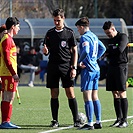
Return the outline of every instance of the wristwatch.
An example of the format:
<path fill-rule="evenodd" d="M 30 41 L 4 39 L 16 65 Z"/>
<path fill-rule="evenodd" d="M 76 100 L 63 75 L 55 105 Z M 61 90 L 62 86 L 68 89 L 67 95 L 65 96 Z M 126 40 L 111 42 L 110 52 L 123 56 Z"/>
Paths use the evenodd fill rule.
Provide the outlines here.
<path fill-rule="evenodd" d="M 72 66 L 72 70 L 73 69 L 77 70 L 77 67 L 76 66 Z"/>

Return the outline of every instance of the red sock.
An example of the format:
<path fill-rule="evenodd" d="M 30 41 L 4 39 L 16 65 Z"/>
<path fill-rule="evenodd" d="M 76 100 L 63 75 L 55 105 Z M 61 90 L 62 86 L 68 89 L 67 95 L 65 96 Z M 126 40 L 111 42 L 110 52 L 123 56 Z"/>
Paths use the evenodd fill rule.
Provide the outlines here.
<path fill-rule="evenodd" d="M 1 103 L 1 110 L 2 118 L 2 122 L 10 122 L 10 120 L 12 113 L 12 104 L 9 103 L 11 102 L 3 101 Z"/>

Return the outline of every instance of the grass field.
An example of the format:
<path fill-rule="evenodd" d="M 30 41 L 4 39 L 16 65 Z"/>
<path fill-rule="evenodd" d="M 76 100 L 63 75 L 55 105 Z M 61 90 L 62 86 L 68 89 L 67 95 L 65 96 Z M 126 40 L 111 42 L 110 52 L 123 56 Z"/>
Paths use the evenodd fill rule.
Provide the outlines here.
<path fill-rule="evenodd" d="M 49 127 L 51 119 L 51 115 L 49 103 L 50 99 L 50 94 L 49 89 L 48 89 L 44 87 L 35 87 L 31 88 L 27 87 L 19 87 L 19 91 L 21 98 L 21 102 L 20 106 L 18 103 L 18 99 L 16 97 L 13 106 L 13 113 L 11 121 L 16 124 L 22 127 L 22 129 L 9 129 L 11 130 L 0 129 L 0 133 L 37 133 L 41 132 L 48 133 L 49 131 L 54 129 Z M 109 125 L 113 123 L 113 121 L 103 122 L 103 128 L 101 129 L 89 131 L 81 131 L 76 129 L 78 128 L 73 128 L 56 131 L 58 133 L 87 133 L 87 132 L 92 133 L 133 133 L 133 126 L 132 122 L 133 118 L 129 118 L 128 120 L 129 126 L 130 127 L 122 129 L 118 128 L 110 128 Z M 115 119 L 115 117 L 113 105 L 113 101 L 111 93 L 105 91 L 105 87 L 99 87 L 99 97 L 101 101 L 102 109 L 102 120 L 106 120 Z M 68 103 L 67 99 L 65 95 L 64 89 L 60 89 L 60 93 L 59 100 L 60 100 L 59 117 L 60 128 L 64 127 L 68 127 L 73 125 L 72 116 L 70 111 L 68 107 Z M 79 111 L 84 113 L 84 104 L 82 98 L 82 94 L 79 87 L 75 87 L 75 94 L 77 98 L 78 103 Z M 127 92 L 129 103 L 129 107 L 128 116 L 133 116 L 133 88 L 129 88 L 128 87 Z"/>

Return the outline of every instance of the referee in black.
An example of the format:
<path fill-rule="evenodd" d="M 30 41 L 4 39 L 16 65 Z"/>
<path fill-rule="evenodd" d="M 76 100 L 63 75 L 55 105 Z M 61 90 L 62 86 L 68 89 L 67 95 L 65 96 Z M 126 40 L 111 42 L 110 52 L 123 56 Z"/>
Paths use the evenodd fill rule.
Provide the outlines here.
<path fill-rule="evenodd" d="M 112 91 L 113 96 L 114 100 L 114 106 L 117 119 L 113 124 L 109 126 L 122 128 L 128 126 L 127 119 L 128 106 L 128 102 L 126 94 L 126 83 L 128 72 L 128 50 L 127 46 L 128 42 L 128 38 L 126 34 L 118 32 L 115 28 L 114 24 L 110 21 L 106 21 L 103 26 L 103 29 L 105 33 L 109 38 L 108 43 L 106 54 L 109 60 L 109 65 L 107 74 L 106 85 L 106 90 L 108 91 Z"/>
<path fill-rule="evenodd" d="M 64 22 L 65 18 L 63 9 L 57 9 L 53 11 L 53 16 L 55 27 L 47 31 L 44 41 L 44 47 L 43 51 L 45 55 L 48 55 L 49 53 L 49 58 L 47 74 L 47 88 L 50 88 L 51 92 L 51 108 L 52 116 L 53 120 L 51 122 L 51 126 L 53 127 L 57 127 L 59 126 L 58 119 L 59 99 L 58 101 L 59 91 L 59 82 L 61 78 L 63 88 L 65 88 L 66 95 L 68 99 L 69 106 L 71 110 L 73 118 L 74 123 L 74 127 L 79 127 L 80 125 L 78 118 L 78 110 L 77 103 L 74 92 L 74 79 L 76 75 L 77 64 L 78 54 L 77 46 L 75 37 L 73 32 L 72 29 L 69 28 L 64 25 Z"/>

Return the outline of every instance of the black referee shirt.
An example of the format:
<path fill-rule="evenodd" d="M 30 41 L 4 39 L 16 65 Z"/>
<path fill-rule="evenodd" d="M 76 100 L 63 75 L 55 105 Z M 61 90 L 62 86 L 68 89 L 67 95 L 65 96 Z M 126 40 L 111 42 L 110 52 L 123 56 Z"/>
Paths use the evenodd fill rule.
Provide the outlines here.
<path fill-rule="evenodd" d="M 106 52 L 107 53 L 108 53 L 109 64 L 112 66 L 118 66 L 122 64 L 126 64 L 128 61 L 128 48 L 127 46 L 128 42 L 128 38 L 126 34 L 122 33 L 119 33 L 118 31 L 118 33 L 115 37 L 108 40 L 108 48 Z"/>
<path fill-rule="evenodd" d="M 67 27 L 64 27 L 62 30 L 58 31 L 57 31 L 55 27 L 51 29 L 50 28 L 46 34 L 44 41 L 44 45 L 45 43 L 47 47 L 48 47 L 50 55 L 49 56 L 49 62 L 57 64 L 63 63 L 70 62 L 72 58 L 71 48 L 77 45 L 73 30 Z"/>

